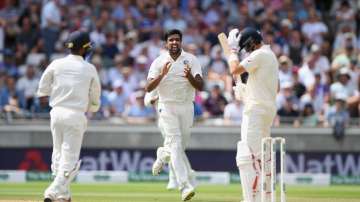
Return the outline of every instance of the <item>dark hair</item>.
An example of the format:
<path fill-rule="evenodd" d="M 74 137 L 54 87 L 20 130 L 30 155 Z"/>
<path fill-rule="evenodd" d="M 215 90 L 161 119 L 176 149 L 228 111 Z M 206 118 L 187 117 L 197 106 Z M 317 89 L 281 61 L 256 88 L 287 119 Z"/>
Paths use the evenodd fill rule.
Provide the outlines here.
<path fill-rule="evenodd" d="M 180 40 L 182 40 L 182 32 L 180 30 L 176 29 L 172 29 L 170 30 L 169 30 L 165 33 L 164 38 L 165 41 L 168 41 L 166 40 L 170 37 L 168 36 L 174 35 L 176 34 L 180 36 Z"/>
<path fill-rule="evenodd" d="M 311 113 L 314 113 L 314 109 L 312 104 L 310 103 L 306 103 L 304 106 L 303 112 L 303 116 L 308 116 L 312 114 L 307 114 L 307 111 L 308 109 L 311 110 Z"/>
<path fill-rule="evenodd" d="M 342 6 L 350 7 L 350 5 L 348 1 L 347 0 L 343 0 L 341 3 L 341 7 Z"/>

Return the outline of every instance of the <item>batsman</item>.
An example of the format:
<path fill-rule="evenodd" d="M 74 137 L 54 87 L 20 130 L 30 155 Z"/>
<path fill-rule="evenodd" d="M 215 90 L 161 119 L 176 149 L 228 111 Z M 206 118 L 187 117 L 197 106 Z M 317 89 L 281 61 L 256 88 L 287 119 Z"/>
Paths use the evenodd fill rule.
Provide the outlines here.
<path fill-rule="evenodd" d="M 232 29 L 228 35 L 228 44 L 231 49 L 231 52 L 227 60 L 230 73 L 235 77 L 247 72 L 249 74 L 244 90 L 240 90 L 235 86 L 235 94 L 239 94 L 245 104 L 243 114 L 243 118 L 241 126 L 241 139 L 237 144 L 237 149 L 236 162 L 239 170 L 242 187 L 243 198 L 243 202 L 260 202 L 260 176 L 261 138 L 270 136 L 270 131 L 276 112 L 276 96 L 278 88 L 278 64 L 277 57 L 271 49 L 269 45 L 264 44 L 262 37 L 260 32 L 253 28 L 248 27 L 240 32 L 238 29 Z M 243 49 L 248 53 L 247 57 L 240 61 L 238 55 Z M 268 198 L 270 194 L 265 197 Z"/>

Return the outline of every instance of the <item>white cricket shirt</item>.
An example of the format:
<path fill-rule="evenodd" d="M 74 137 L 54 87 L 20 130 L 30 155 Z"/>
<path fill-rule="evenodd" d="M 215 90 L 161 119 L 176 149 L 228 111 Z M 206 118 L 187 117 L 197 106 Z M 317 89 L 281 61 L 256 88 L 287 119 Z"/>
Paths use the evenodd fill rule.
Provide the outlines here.
<path fill-rule="evenodd" d="M 96 112 L 100 106 L 100 100 L 101 86 L 96 69 L 93 65 L 87 62 L 80 56 L 70 54 L 63 58 L 55 60 L 48 66 L 41 77 L 37 94 L 39 97 L 46 96 L 50 96 L 50 107 L 64 107 L 85 112 L 87 111 Z"/>
<path fill-rule="evenodd" d="M 194 77 L 198 74 L 202 77 L 202 72 L 201 67 L 199 62 L 195 56 L 182 50 L 181 55 L 174 61 L 168 52 L 163 53 L 154 60 L 150 67 L 148 75 L 148 79 L 155 78 L 160 74 L 161 70 L 166 63 L 170 61 L 171 65 L 170 70 L 166 76 L 162 78 L 157 88 L 159 96 L 159 103 L 190 103 L 194 100 L 195 96 L 195 89 L 184 75 L 184 68 L 187 63 L 191 69 L 191 72 Z"/>
<path fill-rule="evenodd" d="M 256 108 L 259 106 L 275 109 L 276 107 L 276 97 L 278 85 L 278 72 L 279 66 L 278 61 L 276 56 L 271 49 L 269 45 L 263 45 L 258 49 L 254 51 L 240 63 L 246 70 L 249 74 L 248 80 L 247 80 L 245 97 L 246 97 L 245 109 L 249 109 Z"/>

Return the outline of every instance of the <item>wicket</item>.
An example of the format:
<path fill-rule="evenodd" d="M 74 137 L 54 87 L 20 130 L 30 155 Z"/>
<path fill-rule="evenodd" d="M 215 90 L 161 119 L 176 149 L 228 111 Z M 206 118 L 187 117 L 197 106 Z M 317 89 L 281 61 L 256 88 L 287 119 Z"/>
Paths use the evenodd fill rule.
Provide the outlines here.
<path fill-rule="evenodd" d="M 272 202 L 276 202 L 276 153 L 277 143 L 280 147 L 280 180 L 279 178 L 280 184 L 280 202 L 286 202 L 285 190 L 284 175 L 285 169 L 284 171 L 285 163 L 285 138 L 277 137 L 271 138 L 273 137 L 266 137 L 262 139 L 261 146 L 261 202 L 268 202 L 265 200 L 269 199 L 265 196 L 268 194 L 271 194 L 270 198 Z M 270 180 L 270 185 L 269 183 Z"/>

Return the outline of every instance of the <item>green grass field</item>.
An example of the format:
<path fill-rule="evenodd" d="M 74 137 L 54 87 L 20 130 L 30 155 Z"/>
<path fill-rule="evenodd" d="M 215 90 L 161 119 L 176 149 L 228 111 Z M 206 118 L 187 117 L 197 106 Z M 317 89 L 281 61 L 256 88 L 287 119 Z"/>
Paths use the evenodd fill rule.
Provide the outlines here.
<path fill-rule="evenodd" d="M 72 190 L 73 196 L 72 201 L 75 202 L 174 202 L 181 201 L 179 191 L 169 191 L 165 190 L 165 183 L 130 183 L 128 184 L 72 184 Z M 327 187 L 301 186 L 291 186 L 287 188 L 287 202 L 360 202 L 360 186 L 333 186 Z M 0 202 L 6 201 L 11 202 L 20 201 L 18 202 L 29 201 L 42 201 L 42 196 L 43 190 L 47 187 L 48 183 L 36 183 L 12 184 L 0 184 Z M 198 186 L 195 197 L 190 201 L 197 202 L 239 202 L 241 198 L 240 185 L 236 184 L 226 186 Z"/>

